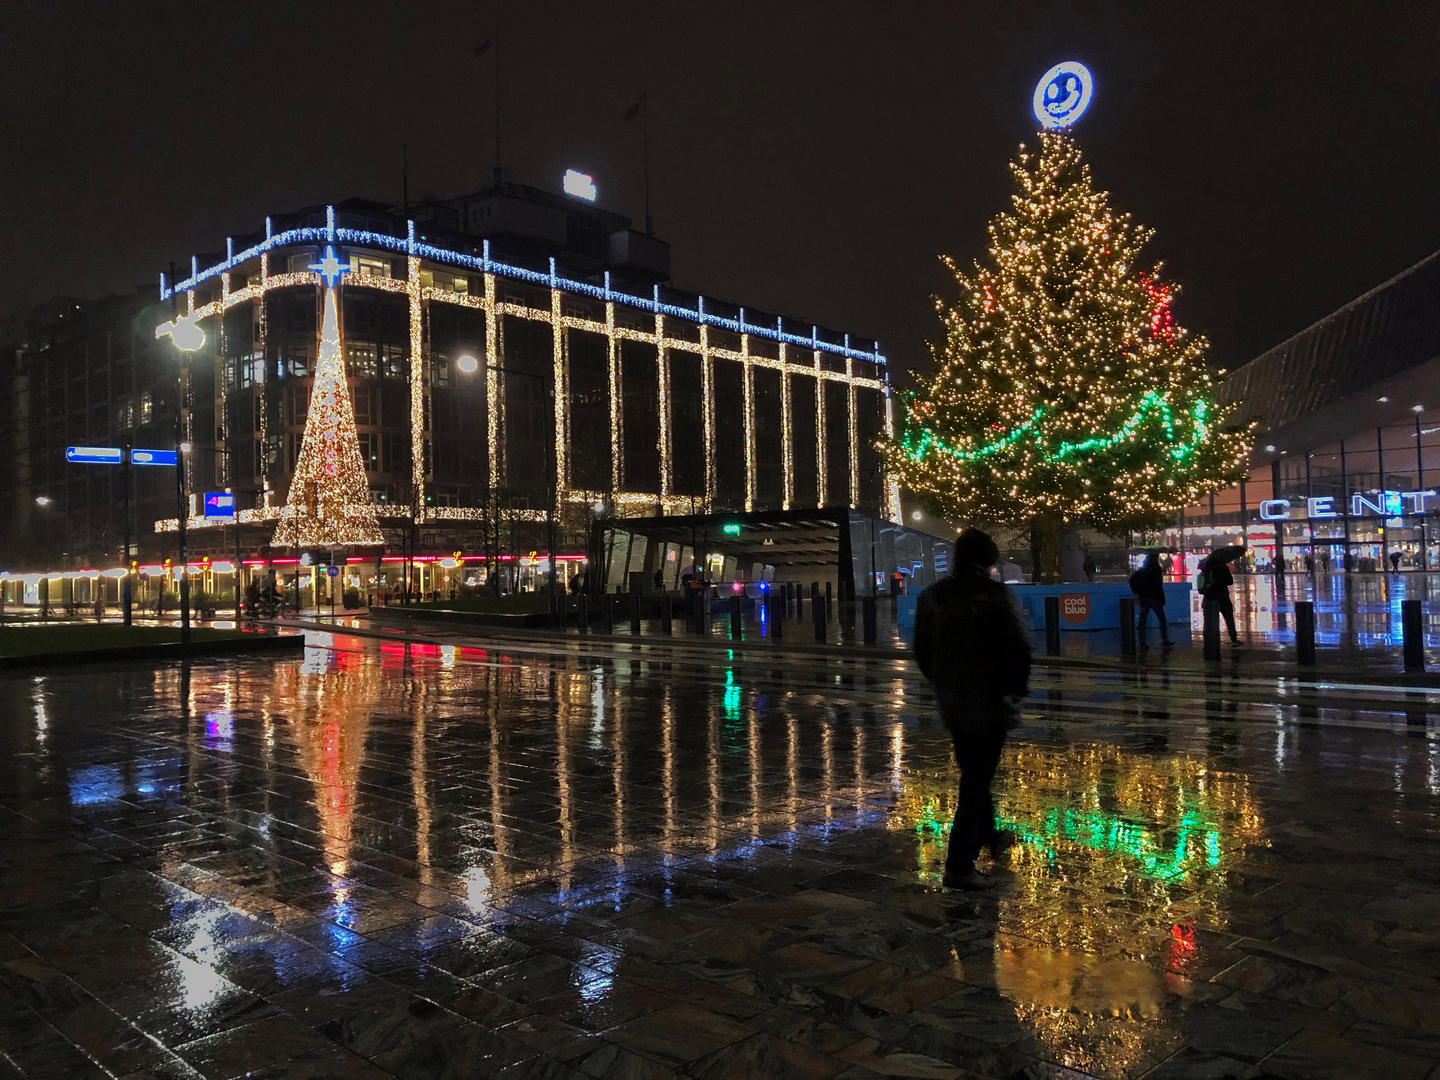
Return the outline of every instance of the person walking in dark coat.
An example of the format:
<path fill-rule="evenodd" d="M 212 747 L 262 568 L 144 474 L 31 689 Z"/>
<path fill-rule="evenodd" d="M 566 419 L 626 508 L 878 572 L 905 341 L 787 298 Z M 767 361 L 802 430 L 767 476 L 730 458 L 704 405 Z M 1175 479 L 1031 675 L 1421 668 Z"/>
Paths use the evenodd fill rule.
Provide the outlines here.
<path fill-rule="evenodd" d="M 1169 648 L 1173 644 L 1169 636 L 1165 608 L 1165 597 L 1162 571 L 1156 552 L 1148 552 L 1145 557 L 1141 567 L 1130 576 L 1129 585 L 1139 604 L 1138 629 L 1140 644 L 1144 646 L 1148 620 L 1151 613 L 1155 614 L 1163 646 Z"/>
<path fill-rule="evenodd" d="M 1211 556 L 1202 565 L 1204 583 L 1200 591 L 1203 598 L 1214 603 L 1225 622 L 1232 645 L 1240 645 L 1241 641 L 1236 629 L 1234 606 L 1229 592 L 1234 580 L 1228 562 L 1222 562 Z"/>
<path fill-rule="evenodd" d="M 914 649 L 918 666 L 935 690 L 943 719 L 952 734 L 955 756 L 962 775 L 942 883 L 948 888 L 977 889 L 986 887 L 991 880 L 975 869 L 975 860 L 985 846 L 998 859 L 1013 842 L 1013 835 L 996 829 L 991 789 L 1007 733 L 1018 721 L 1018 702 L 1027 695 L 1031 656 L 1027 630 L 1022 624 L 1008 588 L 988 573 L 999 559 L 995 541 L 979 530 L 967 529 L 956 540 L 953 574 L 924 590 L 917 602 Z"/>

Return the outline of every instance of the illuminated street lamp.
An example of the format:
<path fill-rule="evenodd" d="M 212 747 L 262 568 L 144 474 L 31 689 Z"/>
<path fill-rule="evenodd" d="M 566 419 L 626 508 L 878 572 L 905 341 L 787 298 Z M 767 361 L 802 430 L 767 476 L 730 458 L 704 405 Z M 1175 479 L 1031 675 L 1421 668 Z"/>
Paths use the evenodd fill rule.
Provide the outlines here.
<path fill-rule="evenodd" d="M 473 356 L 467 354 L 459 357 L 456 361 L 457 370 L 462 374 L 469 375 L 476 373 L 479 367 L 478 360 Z"/>
<path fill-rule="evenodd" d="M 176 477 L 177 507 L 177 531 L 179 568 L 188 567 L 187 517 L 188 513 L 185 479 L 185 455 L 190 449 L 190 443 L 184 439 L 185 392 L 188 382 L 189 355 L 205 345 L 206 335 L 193 317 L 175 320 L 169 337 L 182 358 L 181 368 L 177 374 L 176 440 L 177 444 Z M 191 639 L 189 574 L 182 571 L 178 576 L 182 649 L 188 651 Z"/>
<path fill-rule="evenodd" d="M 187 353 L 196 351 L 204 346 L 206 339 L 205 333 L 194 318 L 176 320 L 170 335 L 177 349 Z"/>
<path fill-rule="evenodd" d="M 50 505 L 53 501 L 47 496 L 37 496 L 35 500 L 37 506 L 46 507 Z"/>

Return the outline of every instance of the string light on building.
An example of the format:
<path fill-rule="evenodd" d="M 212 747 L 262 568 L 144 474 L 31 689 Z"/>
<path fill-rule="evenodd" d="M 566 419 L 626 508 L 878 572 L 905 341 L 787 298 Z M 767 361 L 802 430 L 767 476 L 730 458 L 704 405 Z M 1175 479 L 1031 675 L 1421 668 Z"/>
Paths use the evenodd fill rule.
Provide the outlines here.
<path fill-rule="evenodd" d="M 754 367 L 769 367 L 780 376 L 784 428 L 781 501 L 795 507 L 794 455 L 815 453 L 821 504 L 858 499 L 858 439 L 856 390 L 878 391 L 885 399 L 884 432 L 893 435 L 884 357 L 876 346 L 865 348 L 812 327 L 807 335 L 787 331 L 783 319 L 755 320 L 748 311 L 725 317 L 701 296 L 692 307 L 666 302 L 659 287 L 642 297 L 614 289 L 607 275 L 601 284 L 567 279 L 552 262 L 547 273 L 494 260 L 487 241 L 477 256 L 426 243 L 409 221 L 402 236 L 340 226 L 333 208 L 326 211 L 326 224 L 276 232 L 267 218 L 264 240 L 242 251 L 227 244 L 226 259 L 207 270 L 194 261 L 188 278 L 173 284 L 162 277 L 163 295 L 185 292 L 184 318 L 158 325 L 156 338 L 183 331 L 182 322 L 196 323 L 246 302 L 255 302 L 265 322 L 265 298 L 273 290 L 340 282 L 406 296 L 409 312 L 408 384 L 410 472 L 405 498 L 418 521 L 486 520 L 482 506 L 438 506 L 432 491 L 426 313 L 432 304 L 458 305 L 484 313 L 484 358 L 504 357 L 505 322 L 512 319 L 548 324 L 553 350 L 556 505 L 589 501 L 596 494 L 571 487 L 569 333 L 577 330 L 605 337 L 609 353 L 610 449 L 614 468 L 606 495 L 618 506 L 641 513 L 672 504 L 674 478 L 670 429 L 676 410 L 670 372 L 672 350 L 700 356 L 704 461 L 703 504 L 714 506 L 718 491 L 717 426 L 727 421 L 715 400 L 717 363 L 741 365 L 744 395 L 734 418 L 744 425 L 746 502 L 758 506 Z M 659 361 L 658 412 L 662 416 L 660 492 L 625 491 L 625 341 L 654 346 Z M 485 390 L 490 490 L 501 490 L 508 475 L 503 377 L 487 362 Z M 405 253 L 403 276 L 393 278 L 337 256 L 341 245 Z M 271 252 L 309 244 L 312 260 L 306 269 L 270 274 Z M 798 392 L 814 399 L 814 441 L 793 431 L 792 399 Z M 463 290 L 429 283 L 434 268 L 441 265 L 484 274 Z M 496 286 L 510 281 L 546 288 L 549 304 L 518 300 Z M 893 477 L 884 477 L 877 505 L 882 512 L 898 513 Z M 604 302 L 602 317 L 562 300 L 570 294 Z M 845 386 L 844 407 L 837 395 L 833 412 L 827 408 L 827 386 Z M 779 344 L 773 354 L 754 350 L 761 337 Z M 695 512 L 697 503 L 689 497 L 673 503 L 682 512 Z M 637 323 L 626 311 L 637 310 L 650 316 Z M 830 475 L 848 478 L 828 492 Z M 244 282 L 242 288 L 229 289 L 229 274 Z M 847 461 L 828 462 L 831 447 Z M 727 334 L 739 335 L 733 348 Z"/>

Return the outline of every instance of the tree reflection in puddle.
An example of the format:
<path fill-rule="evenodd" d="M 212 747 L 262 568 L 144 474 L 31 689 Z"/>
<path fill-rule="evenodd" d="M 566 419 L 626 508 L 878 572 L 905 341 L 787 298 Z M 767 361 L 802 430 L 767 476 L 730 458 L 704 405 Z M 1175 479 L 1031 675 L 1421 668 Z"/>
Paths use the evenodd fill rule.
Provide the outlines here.
<path fill-rule="evenodd" d="M 1180 1042 L 1179 1015 L 1188 982 L 1203 962 L 1194 924 L 1223 929 L 1236 866 L 1248 848 L 1266 843 L 1258 805 L 1244 776 L 1210 770 L 1202 760 L 1186 756 L 1148 755 L 1119 747 L 1018 744 L 1007 749 L 998 782 L 997 809 L 1001 827 L 1015 830 L 1019 841 L 994 891 L 993 981 L 1055 1062 L 1098 1075 L 1116 1075 L 1148 1066 Z M 954 807 L 954 773 L 912 776 L 905 784 L 894 825 L 916 831 L 919 874 L 927 881 L 938 879 Z"/>

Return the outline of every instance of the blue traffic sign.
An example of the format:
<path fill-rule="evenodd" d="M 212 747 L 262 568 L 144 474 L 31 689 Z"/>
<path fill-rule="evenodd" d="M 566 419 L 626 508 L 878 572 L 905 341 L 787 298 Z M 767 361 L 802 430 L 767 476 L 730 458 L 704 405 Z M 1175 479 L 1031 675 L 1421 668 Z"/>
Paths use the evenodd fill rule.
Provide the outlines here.
<path fill-rule="evenodd" d="M 340 567 L 333 564 L 327 567 L 327 575 L 333 578 L 339 576 L 340 572 Z"/>
<path fill-rule="evenodd" d="M 123 452 L 120 448 L 108 447 L 78 446 L 71 446 L 66 449 L 66 460 L 75 463 L 116 464 L 121 464 L 123 459 Z"/>
<path fill-rule="evenodd" d="M 178 451 L 139 449 L 131 449 L 130 456 L 132 464 L 139 466 L 174 466 L 178 464 Z"/>
<path fill-rule="evenodd" d="M 233 519 L 235 515 L 235 508 L 234 495 L 230 493 L 204 493 L 204 517 L 209 518 L 224 518 Z"/>

